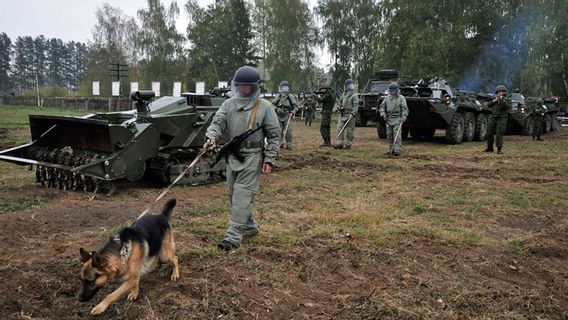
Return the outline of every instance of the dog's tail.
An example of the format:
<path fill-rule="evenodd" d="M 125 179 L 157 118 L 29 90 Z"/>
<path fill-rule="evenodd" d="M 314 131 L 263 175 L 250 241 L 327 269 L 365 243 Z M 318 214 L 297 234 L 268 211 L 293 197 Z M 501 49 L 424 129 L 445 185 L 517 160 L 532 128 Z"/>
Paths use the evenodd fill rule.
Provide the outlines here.
<path fill-rule="evenodd" d="M 162 215 L 166 217 L 169 220 L 174 207 L 175 207 L 176 203 L 177 202 L 175 198 L 173 198 L 169 200 L 168 201 L 165 205 L 162 211 Z"/>

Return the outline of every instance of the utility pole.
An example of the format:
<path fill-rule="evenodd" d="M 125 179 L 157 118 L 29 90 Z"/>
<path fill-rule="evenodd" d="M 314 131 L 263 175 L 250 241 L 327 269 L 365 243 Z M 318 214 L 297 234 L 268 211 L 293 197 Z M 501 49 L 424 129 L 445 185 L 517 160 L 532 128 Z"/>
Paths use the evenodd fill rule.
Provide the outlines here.
<path fill-rule="evenodd" d="M 118 63 L 110 63 L 111 68 L 109 69 L 110 73 L 111 80 L 118 81 L 120 82 L 122 77 L 123 78 L 128 77 L 128 72 L 127 65 Z M 121 92 L 122 90 L 121 86 L 119 86 L 119 95 L 122 96 Z"/>

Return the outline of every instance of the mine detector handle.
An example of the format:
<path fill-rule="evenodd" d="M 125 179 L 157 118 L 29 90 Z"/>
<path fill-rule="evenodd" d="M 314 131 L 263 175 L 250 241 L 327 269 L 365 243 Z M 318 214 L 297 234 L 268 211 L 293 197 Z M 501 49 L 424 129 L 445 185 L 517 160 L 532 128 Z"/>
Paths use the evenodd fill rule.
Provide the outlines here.
<path fill-rule="evenodd" d="M 228 142 L 222 146 L 216 157 L 215 164 L 220 161 L 220 159 L 224 157 L 226 158 L 230 155 L 228 154 L 232 154 L 242 163 L 245 159 L 239 150 L 241 147 L 241 145 L 246 139 L 257 131 L 264 128 L 264 124 L 254 129 L 250 129 L 234 137 Z"/>
<path fill-rule="evenodd" d="M 136 108 L 138 113 L 137 120 L 144 120 L 150 117 L 150 113 L 149 104 L 151 99 L 155 98 L 155 92 L 151 90 L 142 90 L 138 91 L 131 92 L 131 98 L 135 103 Z"/>

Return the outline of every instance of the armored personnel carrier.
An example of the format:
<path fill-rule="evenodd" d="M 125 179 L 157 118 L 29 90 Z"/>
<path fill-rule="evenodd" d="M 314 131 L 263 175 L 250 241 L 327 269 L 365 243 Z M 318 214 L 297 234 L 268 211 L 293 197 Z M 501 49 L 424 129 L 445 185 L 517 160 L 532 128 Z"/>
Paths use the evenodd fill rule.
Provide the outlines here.
<path fill-rule="evenodd" d="M 395 70 L 381 70 L 376 73 L 374 79 L 369 80 L 361 93 L 359 97 L 359 107 L 355 119 L 355 126 L 360 127 L 366 126 L 369 121 L 378 122 L 379 120 L 378 108 L 387 92 L 388 87 L 391 82 L 398 82 L 398 72 Z"/>
<path fill-rule="evenodd" d="M 399 81 L 401 93 L 406 99 L 409 110 L 408 118 L 402 128 L 402 135 L 404 139 L 409 134 L 415 139 L 428 139 L 433 137 L 437 129 L 442 129 L 446 132 L 445 137 L 447 142 L 451 144 L 459 144 L 463 141 L 482 141 L 486 139 L 488 115 L 492 112 L 486 107 L 486 101 L 482 96 L 472 92 L 465 92 L 456 90 L 450 87 L 445 79 L 439 78 L 425 78 L 418 81 Z M 377 127 L 378 136 L 382 139 L 386 138 L 386 124 L 379 116 Z"/>
<path fill-rule="evenodd" d="M 171 183 L 195 157 L 204 143 L 206 130 L 218 108 L 225 98 L 213 95 L 199 95 L 187 94 L 181 98 L 168 96 L 152 101 L 155 95 L 153 91 L 138 91 L 130 94 L 135 103 L 136 109 L 123 112 L 101 113 L 90 114 L 80 117 L 29 115 L 32 142 L 0 152 L 0 160 L 36 168 L 36 181 L 46 187 L 101 192 L 112 194 L 115 190 L 114 181 L 122 179 L 135 182 L 145 176 L 166 184 Z M 210 159 L 202 158 L 192 170 L 184 176 L 180 183 L 193 184 L 200 184 L 218 181 L 223 177 L 225 163 L 221 161 L 212 167 Z"/>
<path fill-rule="evenodd" d="M 509 97 L 511 100 L 511 109 L 508 114 L 507 130 L 506 134 L 514 134 L 531 135 L 534 124 L 534 119 L 530 116 L 531 112 L 536 106 L 538 98 L 529 97 L 525 98 L 520 92 L 512 92 Z M 543 133 L 545 133 L 556 130 L 557 124 L 557 118 L 559 110 L 559 103 L 558 99 L 544 98 L 544 105 L 546 110 L 545 117 L 545 124 L 543 128 Z"/>

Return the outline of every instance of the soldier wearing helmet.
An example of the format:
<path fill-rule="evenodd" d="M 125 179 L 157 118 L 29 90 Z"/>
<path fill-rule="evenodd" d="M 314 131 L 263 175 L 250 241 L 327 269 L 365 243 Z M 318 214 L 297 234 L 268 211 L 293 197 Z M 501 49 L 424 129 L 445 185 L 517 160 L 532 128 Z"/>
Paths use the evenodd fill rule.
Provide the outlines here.
<path fill-rule="evenodd" d="M 401 152 L 402 136 L 402 125 L 406 120 L 408 116 L 408 109 L 405 97 L 400 94 L 400 88 L 397 82 L 392 82 L 388 88 L 388 94 L 384 99 L 379 108 L 379 113 L 386 125 L 387 131 L 387 138 L 389 142 L 389 153 L 395 156 L 399 156 Z"/>
<path fill-rule="evenodd" d="M 545 123 L 545 116 L 547 109 L 544 103 L 543 99 L 538 99 L 535 107 L 530 112 L 529 116 L 533 119 L 533 123 L 532 138 L 534 140 L 542 141 L 541 137 Z"/>
<path fill-rule="evenodd" d="M 280 126 L 281 133 L 280 134 L 281 147 L 283 148 L 292 149 L 293 131 L 293 116 L 298 109 L 297 104 L 296 97 L 289 92 L 290 88 L 288 81 L 282 81 L 279 86 L 279 93 L 271 103 L 274 105 Z"/>
<path fill-rule="evenodd" d="M 245 157 L 242 162 L 232 154 L 228 156 L 226 168 L 227 187 L 231 208 L 229 224 L 222 241 L 217 244 L 218 248 L 229 251 L 240 246 L 244 238 L 258 234 L 258 226 L 252 215 L 252 201 L 259 188 L 260 173 L 267 174 L 271 173 L 279 147 L 279 136 L 280 132 L 277 116 L 270 102 L 260 98 L 260 77 L 255 68 L 248 66 L 243 66 L 236 71 L 231 84 L 233 96 L 229 99 L 225 100 L 215 115 L 211 124 L 208 128 L 206 134 L 207 141 L 204 146 L 204 150 L 211 151 L 218 150 L 217 143 L 226 133 L 230 139 L 250 129 L 264 127 L 253 134 L 243 142 L 239 152 Z"/>
<path fill-rule="evenodd" d="M 507 124 L 508 112 L 511 107 L 509 102 L 506 99 L 507 88 L 503 85 L 498 85 L 495 90 L 495 99 L 490 102 L 488 106 L 492 111 L 489 121 L 487 135 L 487 146 L 485 152 L 494 152 L 494 141 L 497 148 L 497 153 L 502 155 L 503 137 L 506 130 Z"/>
<path fill-rule="evenodd" d="M 320 126 L 320 131 L 323 141 L 320 147 L 331 147 L 331 125 L 331 121 L 333 110 L 335 103 L 335 98 L 333 90 L 328 86 L 324 86 L 320 88 L 320 97 L 315 98 L 317 102 L 322 103 L 322 118 Z"/>
<path fill-rule="evenodd" d="M 305 125 L 307 125 L 311 126 L 312 122 L 315 117 L 315 115 L 317 104 L 313 94 L 307 94 L 305 100 L 303 107 L 304 107 L 305 111 Z"/>
<path fill-rule="evenodd" d="M 336 142 L 334 146 L 335 149 L 350 149 L 353 142 L 354 136 L 355 121 L 353 119 L 358 109 L 359 102 L 357 94 L 354 92 L 355 82 L 351 79 L 347 79 L 344 84 L 344 92 L 340 98 L 339 103 L 338 110 L 340 114 L 338 121 L 337 128 L 338 134 Z"/>

